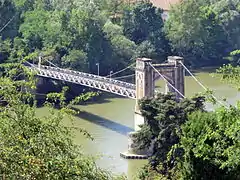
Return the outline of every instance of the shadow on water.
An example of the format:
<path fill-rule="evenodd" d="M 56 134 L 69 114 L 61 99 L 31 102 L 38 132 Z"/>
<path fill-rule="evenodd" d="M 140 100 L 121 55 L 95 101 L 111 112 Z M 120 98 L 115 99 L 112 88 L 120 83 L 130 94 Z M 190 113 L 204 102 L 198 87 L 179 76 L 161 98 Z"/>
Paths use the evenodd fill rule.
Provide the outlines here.
<path fill-rule="evenodd" d="M 84 106 L 88 105 L 97 104 L 102 104 L 111 103 L 112 101 L 112 99 L 116 98 L 120 99 L 118 98 L 127 98 L 125 97 L 114 94 L 111 94 L 106 92 L 102 92 L 101 95 L 94 97 L 87 101 L 83 102 L 80 103 L 80 105 Z"/>
<path fill-rule="evenodd" d="M 104 92 L 102 93 L 98 96 L 93 97 L 86 101 L 80 102 L 79 105 L 85 106 L 89 105 L 102 104 L 111 103 L 112 101 L 112 99 L 117 98 L 119 99 L 126 98 L 126 97 L 121 96 Z M 42 107 L 46 101 L 46 95 L 52 92 L 47 92 L 46 94 L 36 93 L 35 92 L 37 103 L 37 107 Z M 76 97 L 77 96 L 73 97 L 69 97 L 67 94 L 66 96 L 66 101 L 67 103 L 71 101 L 72 99 Z"/>
<path fill-rule="evenodd" d="M 130 132 L 134 131 L 135 130 L 129 127 L 113 121 L 102 117 L 85 111 L 81 111 L 80 113 L 75 116 L 82 119 L 83 119 L 90 122 L 98 125 L 111 130 L 116 132 L 122 135 L 126 135 Z M 73 110 L 79 111 L 79 109 L 72 107 Z"/>

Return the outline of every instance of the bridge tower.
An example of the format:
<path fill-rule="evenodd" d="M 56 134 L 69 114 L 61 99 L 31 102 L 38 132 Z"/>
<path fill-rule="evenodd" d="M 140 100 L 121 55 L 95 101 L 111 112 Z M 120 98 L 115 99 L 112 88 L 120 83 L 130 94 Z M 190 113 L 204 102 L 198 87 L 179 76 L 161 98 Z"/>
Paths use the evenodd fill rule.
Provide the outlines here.
<path fill-rule="evenodd" d="M 136 131 L 140 130 L 139 125 L 144 124 L 144 118 L 141 114 L 138 101 L 145 97 L 153 97 L 154 93 L 155 84 L 153 78 L 154 77 L 153 68 L 148 64 L 152 61 L 151 59 L 143 58 L 138 58 L 136 61 L 135 77 L 136 81 L 136 98 L 135 111 L 134 120 L 135 128 L 134 126 L 135 131 Z"/>
<path fill-rule="evenodd" d="M 134 130 L 136 131 L 128 133 L 128 152 L 126 153 L 120 153 L 121 156 L 125 158 L 138 158 L 138 157 L 143 155 L 150 154 L 149 150 L 153 149 L 151 148 L 145 149 L 140 151 L 136 149 L 135 145 L 135 135 L 140 128 L 139 125 L 144 124 L 145 120 L 145 117 L 143 117 L 140 111 L 139 104 L 139 100 L 140 100 L 145 97 L 153 97 L 154 93 L 154 87 L 155 85 L 153 77 L 154 77 L 154 71 L 150 64 L 152 61 L 151 59 L 143 58 L 137 58 L 136 61 L 135 77 L 136 91 L 136 100 L 134 118 Z"/>
<path fill-rule="evenodd" d="M 141 114 L 138 101 L 146 97 L 153 97 L 154 95 L 155 85 L 155 81 L 160 78 L 160 75 L 156 72 L 154 72 L 154 69 L 148 64 L 152 62 L 152 60 L 151 59 L 143 58 L 138 58 L 136 61 L 136 67 L 135 71 L 136 81 L 136 97 L 135 114 L 134 118 L 135 122 L 135 128 L 134 126 L 135 131 L 136 131 L 140 130 L 139 125 L 143 124 L 144 122 L 144 118 Z M 174 90 L 177 89 L 183 96 L 184 94 L 184 76 L 185 74 L 184 69 L 181 63 L 183 63 L 183 59 L 182 57 L 174 56 L 169 56 L 168 59 L 167 63 L 159 64 L 155 64 L 153 65 L 166 79 L 171 85 L 167 83 L 165 83 L 165 91 L 166 95 L 169 92 L 175 93 L 178 99 L 182 98 L 180 94 Z"/>
<path fill-rule="evenodd" d="M 168 63 L 156 64 L 152 65 L 163 75 L 172 86 L 169 85 L 167 82 L 165 85 L 165 92 L 166 94 L 169 92 L 175 93 L 178 99 L 182 98 L 180 94 L 177 91 L 176 93 L 175 89 L 171 87 L 173 86 L 174 87 L 183 95 L 185 94 L 185 84 L 184 80 L 185 72 L 183 65 L 182 67 L 183 59 L 184 58 L 177 56 L 169 56 L 167 62 Z M 154 81 L 162 77 L 157 73 L 155 73 L 154 77 Z"/>
<path fill-rule="evenodd" d="M 135 71 L 136 81 L 136 99 L 134 119 L 134 126 L 135 132 L 129 133 L 128 144 L 128 153 L 121 153 L 121 157 L 135 159 L 146 157 L 152 153 L 153 147 L 146 148 L 140 151 L 136 149 L 136 144 L 134 144 L 135 135 L 140 128 L 139 125 L 144 124 L 145 120 L 140 111 L 139 104 L 139 100 L 146 97 L 153 97 L 155 88 L 155 81 L 161 77 L 161 74 L 171 85 L 167 83 L 164 85 L 166 86 L 165 93 L 171 92 L 175 93 L 177 98 L 183 98 L 174 90 L 177 89 L 184 96 L 184 76 L 185 74 L 184 69 L 181 63 L 183 63 L 183 58 L 176 56 L 169 56 L 167 63 L 159 64 L 152 64 L 160 73 L 155 72 L 154 70 L 150 65 L 152 59 L 142 58 L 138 58 L 136 61 L 136 67 Z M 171 87 L 175 87 L 175 89 Z"/>

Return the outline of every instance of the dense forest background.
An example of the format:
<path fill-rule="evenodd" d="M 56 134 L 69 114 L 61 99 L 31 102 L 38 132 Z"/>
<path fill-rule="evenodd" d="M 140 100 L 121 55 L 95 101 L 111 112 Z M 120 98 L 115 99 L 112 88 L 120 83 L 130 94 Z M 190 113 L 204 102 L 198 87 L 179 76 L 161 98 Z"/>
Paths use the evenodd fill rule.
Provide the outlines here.
<path fill-rule="evenodd" d="M 162 10 L 155 7 L 150 3 L 144 3 L 130 4 L 120 0 L 93 0 L 89 1 L 83 0 L 4 0 L 0 1 L 0 63 L 20 61 L 24 57 L 28 56 L 30 60 L 37 60 L 37 56 L 40 55 L 59 66 L 96 74 L 97 70 L 96 62 L 100 64 L 100 75 L 108 75 L 110 71 L 114 72 L 125 67 L 134 61 L 136 57 L 146 57 L 154 59 L 156 63 L 165 61 L 168 55 L 176 55 L 183 56 L 187 65 L 192 67 L 213 66 L 218 66 L 226 62 L 230 59 L 238 63 L 240 44 L 240 2 L 237 0 L 204 0 L 198 1 L 190 0 L 186 0 L 176 6 L 172 7 L 169 19 L 164 23 L 161 17 Z"/>

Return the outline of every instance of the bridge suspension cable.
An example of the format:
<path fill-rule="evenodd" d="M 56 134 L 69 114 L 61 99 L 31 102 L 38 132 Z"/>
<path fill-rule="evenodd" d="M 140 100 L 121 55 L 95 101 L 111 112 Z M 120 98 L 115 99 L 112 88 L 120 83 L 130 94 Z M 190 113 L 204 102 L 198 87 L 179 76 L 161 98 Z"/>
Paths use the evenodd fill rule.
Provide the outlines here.
<path fill-rule="evenodd" d="M 47 60 L 46 60 L 49 64 L 57 68 L 60 68 L 58 66 L 51 62 Z"/>
<path fill-rule="evenodd" d="M 113 76 L 122 72 L 126 70 L 136 64 L 137 63 L 134 63 L 125 68 L 121 70 L 111 74 L 111 76 Z M 49 64 L 54 66 L 55 67 L 60 68 L 58 66 L 47 60 L 46 60 Z M 124 76 L 117 78 L 113 78 L 116 79 L 120 79 L 126 77 Z M 110 77 L 110 75 L 109 75 L 105 77 Z"/>
<path fill-rule="evenodd" d="M 208 89 L 197 79 L 185 65 L 180 61 L 180 63 L 184 68 L 191 76 L 205 91 L 208 91 Z M 211 95 L 215 100 L 217 102 L 222 105 L 226 107 L 227 106 L 216 98 L 218 97 L 215 97 L 212 93 Z"/>
<path fill-rule="evenodd" d="M 27 61 L 24 61 L 24 63 L 26 63 L 32 67 L 34 67 L 34 65 Z"/>
<path fill-rule="evenodd" d="M 49 63 L 49 64 L 57 68 L 60 68 L 58 66 L 46 59 L 43 60 Z M 41 56 L 38 57 L 40 58 L 38 62 L 38 63 L 41 63 Z M 40 64 L 40 65 L 41 65 L 42 64 Z"/>
<path fill-rule="evenodd" d="M 0 33 L 12 22 L 15 17 L 15 14 L 4 26 L 0 29 Z"/>
<path fill-rule="evenodd" d="M 132 75 L 128 75 L 114 78 L 112 79 L 118 80 L 116 79 L 121 79 L 131 77 L 136 75 L 134 74 L 130 74 Z"/>
<path fill-rule="evenodd" d="M 163 76 L 151 63 L 148 64 L 163 78 L 165 82 L 171 86 L 176 92 L 184 98 L 186 97 L 177 89 Z"/>
<path fill-rule="evenodd" d="M 112 75 L 105 76 L 108 77 L 109 77 L 120 73 L 126 70 L 136 64 L 137 63 L 134 63 L 125 68 L 116 72 L 111 74 Z"/>

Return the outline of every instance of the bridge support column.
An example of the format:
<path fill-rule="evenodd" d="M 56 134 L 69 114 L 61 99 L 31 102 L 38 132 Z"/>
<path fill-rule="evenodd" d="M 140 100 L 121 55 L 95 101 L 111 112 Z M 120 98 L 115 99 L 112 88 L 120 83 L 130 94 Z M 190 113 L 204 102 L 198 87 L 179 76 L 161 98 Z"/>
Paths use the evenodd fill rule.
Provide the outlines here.
<path fill-rule="evenodd" d="M 153 70 L 149 63 L 151 63 L 151 59 L 142 58 L 138 58 L 136 61 L 136 68 L 135 72 L 136 80 L 136 102 L 135 106 L 134 123 L 135 132 L 133 132 L 129 133 L 128 144 L 128 153 L 121 153 L 122 156 L 126 158 L 133 158 L 138 159 L 147 158 L 147 156 L 152 153 L 151 152 L 152 148 L 150 147 L 146 149 L 140 151 L 136 149 L 137 144 L 134 143 L 135 135 L 140 128 L 139 125 L 140 125 L 144 124 L 145 120 L 140 111 L 139 104 L 139 100 L 140 100 L 145 97 L 153 97 L 155 85 L 153 79 Z"/>
<path fill-rule="evenodd" d="M 141 113 L 140 110 L 138 101 L 145 97 L 153 97 L 155 85 L 153 79 L 153 70 L 149 63 L 151 63 L 151 59 L 142 58 L 138 58 L 136 61 L 135 80 L 136 78 L 136 95 L 135 114 L 134 120 L 135 122 L 135 131 L 141 130 L 140 129 L 139 125 L 144 124 L 144 118 Z"/>

